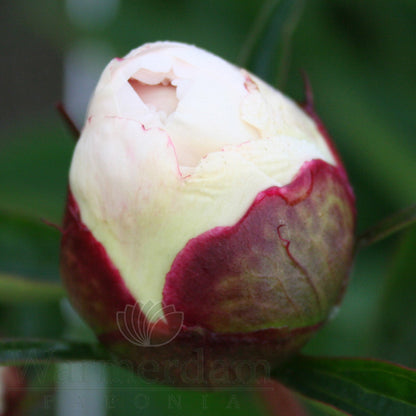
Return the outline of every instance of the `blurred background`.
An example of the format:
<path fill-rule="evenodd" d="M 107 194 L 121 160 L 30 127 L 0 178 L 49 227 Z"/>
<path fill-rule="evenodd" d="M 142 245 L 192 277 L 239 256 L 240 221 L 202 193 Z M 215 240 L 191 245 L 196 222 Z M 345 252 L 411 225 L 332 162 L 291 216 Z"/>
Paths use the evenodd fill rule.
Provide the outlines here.
<path fill-rule="evenodd" d="M 158 40 L 177 40 L 203 47 L 233 62 L 238 62 L 242 48 L 264 3 L 257 0 L 42 0 L 1 0 L 0 12 L 0 272 L 53 281 L 59 281 L 59 232 L 43 223 L 40 218 L 59 225 L 64 207 L 68 171 L 75 140 L 55 109 L 56 102 L 62 102 L 77 126 L 81 127 L 89 97 L 105 64 L 115 56 L 123 56 L 131 49 L 146 42 Z M 288 95 L 301 102 L 304 98 L 301 70 L 306 70 L 313 87 L 317 111 L 326 125 L 344 160 L 357 196 L 359 233 L 385 216 L 416 201 L 416 4 L 415 0 L 378 1 L 315 0 L 300 2 L 298 21 L 285 61 L 289 71 L 264 72 L 269 82 L 276 83 Z M 416 367 L 416 283 L 415 266 L 416 232 L 414 228 L 362 251 L 356 259 L 350 286 L 340 312 L 305 348 L 304 353 L 324 355 L 377 357 Z M 147 384 L 131 376 L 127 371 L 97 364 L 70 364 L 27 369 L 31 387 L 25 405 L 27 414 L 74 415 L 133 415 L 266 414 L 256 392 L 233 391 L 210 393 L 168 389 Z M 92 335 L 84 328 L 65 301 L 14 302 L 5 291 L 0 296 L 0 334 L 5 336 L 70 337 L 88 340 Z"/>

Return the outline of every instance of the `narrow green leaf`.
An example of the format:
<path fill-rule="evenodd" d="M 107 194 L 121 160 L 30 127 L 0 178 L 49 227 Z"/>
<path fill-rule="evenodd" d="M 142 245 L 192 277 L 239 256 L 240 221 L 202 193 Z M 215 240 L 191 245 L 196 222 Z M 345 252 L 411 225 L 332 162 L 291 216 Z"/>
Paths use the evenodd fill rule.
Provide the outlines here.
<path fill-rule="evenodd" d="M 299 398 L 307 410 L 310 416 L 349 416 L 350 414 L 340 410 L 331 405 L 299 395 Z"/>
<path fill-rule="evenodd" d="M 293 360 L 286 368 L 276 372 L 274 376 L 280 379 L 290 387 L 302 394 L 313 399 L 328 403 L 337 408 L 357 416 L 383 416 L 412 415 L 416 414 L 416 371 L 387 362 L 368 359 L 319 358 L 300 356 Z"/>
<path fill-rule="evenodd" d="M 416 303 L 414 299 L 416 292 L 416 258 L 415 254 L 416 240 L 416 224 L 403 234 L 387 273 L 387 277 L 382 293 L 381 301 L 379 305 L 373 340 L 373 349 L 382 358 L 399 362 L 404 365 L 416 367 L 416 327 L 415 323 L 416 309 Z"/>
<path fill-rule="evenodd" d="M 67 294 L 64 289 L 60 284 L 56 283 L 25 278 L 14 275 L 0 273 L 0 304 L 8 304 L 44 302 L 58 301 Z"/>
<path fill-rule="evenodd" d="M 59 223 L 62 217 L 68 184 L 68 170 L 74 145 L 65 127 L 51 107 L 50 117 L 46 113 L 44 117 L 39 115 L 36 119 L 22 119 L 17 123 L 5 123 L 10 125 L 9 129 L 0 131 L 1 140 L 0 163 L 0 207 L 14 213 L 19 212 L 24 213 L 37 219 L 44 218 L 53 222 Z"/>
<path fill-rule="evenodd" d="M 304 0 L 268 0 L 264 4 L 241 50 L 238 60 L 238 64 L 256 74 L 263 79 L 282 88 L 286 79 L 289 68 L 291 38 L 298 22 L 304 5 Z"/>
<path fill-rule="evenodd" d="M 60 234 L 58 230 L 46 224 L 39 218 L 21 214 L 0 208 L 0 269 L 9 273 L 27 276 L 41 276 L 48 280 L 57 280 L 58 276 L 59 252 L 59 246 Z"/>
<path fill-rule="evenodd" d="M 69 361 L 83 361 L 88 360 L 97 361 L 109 360 L 109 356 L 101 346 L 97 344 L 93 344 L 67 341 L 62 340 L 28 339 L 7 339 L 0 339 L 0 365 L 23 366 L 28 365 L 41 364 L 46 362 Z"/>
<path fill-rule="evenodd" d="M 385 238 L 396 232 L 397 232 L 415 223 L 416 223 L 416 204 L 394 214 L 378 223 L 360 235 L 357 240 L 356 249 L 359 249 L 363 247 L 368 246 Z"/>
<path fill-rule="evenodd" d="M 348 170 L 355 169 L 355 179 L 356 187 L 366 184 L 370 192 L 380 195 L 384 201 L 396 207 L 413 205 L 415 192 L 414 182 L 415 172 L 415 160 L 416 154 L 412 136 L 399 137 L 405 134 L 400 126 L 401 118 L 392 118 L 392 105 L 387 96 L 381 94 L 376 101 L 374 95 L 375 87 L 369 88 L 368 82 L 373 76 L 373 67 L 369 68 L 361 77 L 351 77 L 351 71 L 361 72 L 365 69 L 360 65 L 353 66 L 346 60 L 343 65 L 333 66 L 324 70 L 320 68 L 320 73 L 312 71 L 313 81 L 318 112 L 331 130 L 331 135 L 339 148 L 347 165 Z M 378 103 L 383 101 L 390 111 L 382 111 Z M 318 92 L 319 88 L 324 89 L 331 93 Z M 377 212 L 378 207 L 372 206 L 373 211 Z M 380 85 L 382 78 L 375 78 Z M 402 105 L 397 111 L 404 112 Z M 371 196 L 367 195 L 369 201 L 371 204 Z M 338 101 L 342 96 L 342 104 Z M 410 141 L 412 145 L 406 143 Z"/>

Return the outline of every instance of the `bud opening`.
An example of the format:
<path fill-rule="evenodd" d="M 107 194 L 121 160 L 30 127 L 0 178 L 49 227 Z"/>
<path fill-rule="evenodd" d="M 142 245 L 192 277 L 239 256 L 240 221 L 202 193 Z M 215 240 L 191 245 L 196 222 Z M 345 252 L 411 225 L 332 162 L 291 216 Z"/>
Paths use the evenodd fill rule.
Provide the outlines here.
<path fill-rule="evenodd" d="M 158 112 L 160 117 L 161 121 L 165 123 L 168 116 L 176 110 L 178 103 L 178 99 L 176 93 L 176 86 L 172 85 L 172 80 L 166 79 L 156 85 L 145 83 L 132 77 L 128 81 L 137 94 L 150 111 Z"/>

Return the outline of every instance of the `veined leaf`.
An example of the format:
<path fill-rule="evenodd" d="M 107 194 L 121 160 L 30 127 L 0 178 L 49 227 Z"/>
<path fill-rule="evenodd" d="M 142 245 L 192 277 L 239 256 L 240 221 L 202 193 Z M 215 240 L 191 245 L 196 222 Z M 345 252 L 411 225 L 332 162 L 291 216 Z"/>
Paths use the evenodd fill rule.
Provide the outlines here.
<path fill-rule="evenodd" d="M 378 416 L 416 415 L 416 371 L 387 362 L 369 359 L 349 358 L 319 358 L 300 356 L 295 359 L 284 369 L 275 372 L 275 376 L 280 379 L 290 387 L 307 397 L 327 403 L 355 416 Z"/>
<path fill-rule="evenodd" d="M 321 402 L 320 401 L 311 399 L 304 396 L 299 395 L 300 400 L 306 408 L 310 416 L 350 416 L 350 414 L 340 410 L 329 404 Z"/>

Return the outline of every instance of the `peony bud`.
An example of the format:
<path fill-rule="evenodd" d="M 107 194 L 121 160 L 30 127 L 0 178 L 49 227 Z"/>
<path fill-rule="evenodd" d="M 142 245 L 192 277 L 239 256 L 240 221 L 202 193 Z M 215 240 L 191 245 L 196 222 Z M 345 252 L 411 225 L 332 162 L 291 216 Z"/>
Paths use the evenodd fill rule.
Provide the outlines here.
<path fill-rule="evenodd" d="M 354 198 L 344 169 L 320 122 L 289 99 L 253 75 L 201 49 L 180 43 L 159 42 L 146 45 L 110 62 L 103 73 L 90 103 L 86 120 L 72 160 L 61 256 L 62 276 L 74 306 L 97 333 L 100 340 L 120 357 L 130 359 L 139 373 L 166 383 L 189 384 L 217 384 L 237 380 L 242 369 L 235 364 L 259 362 L 275 365 L 297 351 L 326 320 L 343 295 L 353 255 Z"/>

